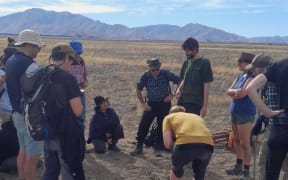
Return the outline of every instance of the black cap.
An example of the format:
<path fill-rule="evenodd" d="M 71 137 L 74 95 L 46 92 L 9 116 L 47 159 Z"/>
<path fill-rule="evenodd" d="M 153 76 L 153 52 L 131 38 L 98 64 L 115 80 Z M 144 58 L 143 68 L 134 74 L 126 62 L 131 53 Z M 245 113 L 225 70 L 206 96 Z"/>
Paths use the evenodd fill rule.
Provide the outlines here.
<path fill-rule="evenodd" d="M 96 96 L 94 99 L 95 104 L 97 107 L 101 105 L 104 101 L 108 101 L 109 98 L 108 97 L 104 98 L 103 96 Z"/>

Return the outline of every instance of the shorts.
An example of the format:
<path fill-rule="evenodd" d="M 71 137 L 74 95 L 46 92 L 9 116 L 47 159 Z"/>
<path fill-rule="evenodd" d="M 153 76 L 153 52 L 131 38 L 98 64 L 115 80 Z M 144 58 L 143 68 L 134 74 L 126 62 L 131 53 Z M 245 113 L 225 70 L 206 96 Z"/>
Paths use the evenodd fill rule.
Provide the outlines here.
<path fill-rule="evenodd" d="M 255 120 L 255 115 L 247 115 L 231 113 L 231 118 L 232 124 L 242 125 L 243 124 L 250 123 L 248 122 L 253 123 Z"/>
<path fill-rule="evenodd" d="M 25 121 L 22 114 L 18 112 L 13 112 L 12 115 L 13 122 L 16 129 L 19 143 L 19 148 L 23 150 L 29 155 L 34 155 L 43 154 L 43 150 L 44 146 L 43 141 L 37 141 L 33 140 L 33 139 L 28 132 L 28 130 L 26 126 Z"/>
<path fill-rule="evenodd" d="M 195 179 L 204 179 L 206 171 L 206 169 L 208 165 L 214 150 L 213 146 L 207 144 L 195 143 L 192 143 L 188 144 L 184 144 L 176 145 L 174 148 L 172 152 L 172 171 L 174 172 L 175 176 L 179 178 L 183 176 L 184 173 L 183 166 L 189 163 L 190 161 L 192 164 L 192 168 L 194 173 Z"/>

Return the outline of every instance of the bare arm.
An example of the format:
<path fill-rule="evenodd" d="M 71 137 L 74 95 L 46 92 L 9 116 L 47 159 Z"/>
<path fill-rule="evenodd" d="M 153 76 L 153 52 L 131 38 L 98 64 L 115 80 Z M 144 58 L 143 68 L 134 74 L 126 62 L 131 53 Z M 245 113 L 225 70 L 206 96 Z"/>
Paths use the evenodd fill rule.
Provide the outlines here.
<path fill-rule="evenodd" d="M 74 114 L 78 117 L 80 116 L 83 110 L 83 108 L 80 97 L 76 97 L 74 98 L 69 100 L 69 103 L 71 107 Z"/>
<path fill-rule="evenodd" d="M 181 95 L 181 90 L 183 86 L 184 82 L 183 79 L 177 86 L 175 93 L 177 100 Z"/>
<path fill-rule="evenodd" d="M 248 85 L 246 89 L 247 91 L 247 93 L 251 100 L 253 102 L 260 112 L 261 112 L 267 117 L 272 117 L 280 113 L 280 111 L 273 111 L 267 107 L 257 92 L 258 89 L 264 86 L 267 81 L 265 75 L 261 74 L 255 77 Z"/>
<path fill-rule="evenodd" d="M 248 78 L 242 88 L 236 89 L 235 93 L 233 97 L 235 99 L 240 99 L 246 96 L 247 94 L 246 88 L 248 85 L 253 79 L 254 78 Z"/>
<path fill-rule="evenodd" d="M 204 94 L 203 101 L 203 105 L 201 109 L 200 115 L 201 117 L 205 117 L 207 114 L 208 101 L 209 97 L 209 83 L 204 83 Z"/>
<path fill-rule="evenodd" d="M 172 149 L 174 145 L 174 141 L 172 136 L 172 132 L 170 131 L 166 131 L 164 132 L 163 133 L 163 139 L 165 148 L 170 149 Z"/>
<path fill-rule="evenodd" d="M 138 99 L 142 106 L 143 106 L 144 110 L 149 110 L 147 111 L 151 110 L 151 107 L 144 101 L 143 96 L 141 91 L 137 89 L 136 92 Z"/>

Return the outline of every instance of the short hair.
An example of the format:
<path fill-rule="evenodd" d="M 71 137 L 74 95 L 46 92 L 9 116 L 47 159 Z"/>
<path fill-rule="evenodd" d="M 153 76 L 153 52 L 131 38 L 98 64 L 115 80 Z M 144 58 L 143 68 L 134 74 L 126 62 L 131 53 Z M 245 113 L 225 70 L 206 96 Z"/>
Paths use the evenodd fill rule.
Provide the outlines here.
<path fill-rule="evenodd" d="M 186 110 L 183 106 L 175 105 L 176 106 L 172 106 L 169 111 L 170 115 L 172 113 L 181 112 L 185 112 Z"/>
<path fill-rule="evenodd" d="M 244 52 L 242 52 L 238 60 L 238 63 L 244 62 L 245 63 L 250 64 L 255 56 L 255 55 L 250 53 Z"/>
<path fill-rule="evenodd" d="M 199 44 L 197 40 L 191 37 L 188 38 L 183 42 L 182 47 L 183 50 L 187 49 L 192 50 L 196 50 L 197 53 L 199 49 Z"/>

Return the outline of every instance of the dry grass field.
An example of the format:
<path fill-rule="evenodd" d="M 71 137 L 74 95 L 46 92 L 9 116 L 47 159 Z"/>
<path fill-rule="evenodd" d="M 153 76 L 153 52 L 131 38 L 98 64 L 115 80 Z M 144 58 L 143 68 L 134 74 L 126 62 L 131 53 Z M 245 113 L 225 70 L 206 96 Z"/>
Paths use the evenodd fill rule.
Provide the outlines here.
<path fill-rule="evenodd" d="M 87 108 L 86 131 L 88 128 L 89 120 L 93 113 L 94 106 L 93 99 L 96 95 L 102 95 L 110 98 L 111 106 L 116 110 L 120 117 L 125 131 L 125 139 L 120 140 L 119 145 L 121 149 L 121 153 L 111 153 L 100 155 L 92 153 L 87 153 L 84 162 L 85 171 L 87 179 L 96 180 L 166 180 L 167 178 L 170 166 L 169 160 L 170 154 L 163 152 L 161 157 L 156 157 L 151 148 L 144 148 L 144 156 L 134 157 L 129 156 L 129 152 L 133 150 L 134 146 L 131 142 L 135 141 L 135 137 L 142 110 L 138 102 L 135 91 L 135 85 L 141 73 L 146 70 L 146 60 L 151 57 L 159 57 L 162 61 L 162 67 L 170 70 L 178 74 L 182 63 L 185 58 L 181 48 L 181 42 L 176 43 L 144 42 L 104 41 L 93 41 L 83 40 L 84 52 L 83 56 L 87 64 L 89 75 L 89 85 L 86 96 L 87 100 Z M 205 120 L 207 125 L 212 132 L 230 128 L 229 111 L 229 106 L 230 100 L 225 93 L 227 89 L 231 84 L 238 73 L 237 64 L 237 59 L 242 51 L 253 53 L 264 53 L 271 56 L 275 59 L 281 58 L 287 56 L 288 46 L 280 45 L 238 44 L 226 44 L 200 43 L 200 54 L 210 59 L 212 65 L 214 76 L 214 80 L 211 84 L 208 114 Z M 217 147 L 209 165 L 206 179 L 209 180 L 237 179 L 237 177 L 230 177 L 225 174 L 224 169 L 232 165 L 234 162 L 235 157 L 222 147 Z M 68 39 L 45 39 L 46 47 L 42 49 L 37 58 L 37 62 L 43 64 L 47 64 L 50 51 L 54 44 L 58 42 L 68 42 Z M 191 168 L 187 167 L 183 179 L 191 179 Z M 6 46 L 6 38 L 0 38 L 0 50 Z M 16 179 L 16 176 L 0 174 L 0 177 L 7 179 Z M 92 150 L 92 146 L 87 145 L 87 150 Z"/>

